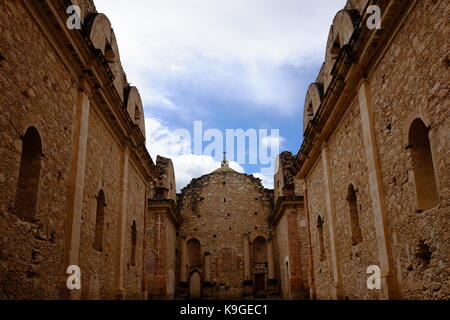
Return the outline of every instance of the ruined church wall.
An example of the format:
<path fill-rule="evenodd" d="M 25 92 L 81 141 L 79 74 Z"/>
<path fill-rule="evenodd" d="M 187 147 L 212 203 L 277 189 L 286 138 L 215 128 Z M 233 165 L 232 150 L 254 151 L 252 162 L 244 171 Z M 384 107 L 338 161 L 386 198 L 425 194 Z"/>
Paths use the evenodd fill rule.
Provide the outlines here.
<path fill-rule="evenodd" d="M 80 267 L 83 273 L 82 284 L 82 293 L 85 298 L 92 299 L 113 299 L 113 293 L 116 289 L 115 269 L 119 245 L 117 234 L 119 229 L 121 206 L 121 157 L 111 155 L 121 155 L 121 147 L 108 128 L 103 118 L 92 104 L 89 119 L 89 133 L 87 141 L 86 162 L 86 168 L 84 185 L 80 253 Z M 103 251 L 99 252 L 93 247 L 94 241 L 97 210 L 97 197 L 100 190 L 104 191 L 106 204 L 105 211 Z"/>
<path fill-rule="evenodd" d="M 275 228 L 275 238 L 274 247 L 276 262 L 276 270 L 279 288 L 282 299 L 288 299 L 289 293 L 288 288 L 289 284 L 287 274 L 286 265 L 286 261 L 289 261 L 288 232 L 287 223 L 287 217 L 285 214 L 278 222 Z"/>
<path fill-rule="evenodd" d="M 269 236 L 269 228 L 267 220 L 270 213 L 270 203 L 266 193 L 257 181 L 251 181 L 251 177 L 242 174 L 230 172 L 224 173 L 215 173 L 205 176 L 194 182 L 183 191 L 184 195 L 181 204 L 181 213 L 185 221 L 180 230 L 180 234 L 186 237 L 187 241 L 194 238 L 200 240 L 202 259 L 205 252 L 211 252 L 211 281 L 226 290 L 225 296 L 231 298 L 242 298 L 242 287 L 244 279 L 244 245 L 243 234 L 249 234 L 250 246 L 250 257 L 252 256 L 252 242 L 260 235 L 267 240 Z M 253 264 L 250 259 L 251 268 Z"/>
<path fill-rule="evenodd" d="M 133 161 L 130 160 L 128 170 L 127 213 L 125 235 L 125 287 L 127 294 L 127 299 L 139 299 L 141 296 L 143 269 L 144 246 L 146 199 L 146 186 L 145 181 L 135 166 Z M 137 234 L 134 266 L 131 260 L 132 248 L 132 228 L 133 223 L 135 221 Z"/>
<path fill-rule="evenodd" d="M 148 275 L 147 281 L 148 285 L 147 291 L 152 299 L 171 299 L 175 298 L 177 257 L 177 229 L 167 216 L 167 212 L 163 209 L 149 209 L 147 215 L 148 222 L 150 227 L 150 240 L 149 244 L 152 251 L 147 271 Z"/>
<path fill-rule="evenodd" d="M 20 1 L 0 0 L 0 20 L 2 25 L 0 31 L 0 76 L 0 155 L 0 299 L 56 299 L 61 282 L 64 230 L 68 208 L 68 190 L 71 174 L 70 162 L 72 149 L 73 115 L 75 101 L 76 85 L 48 40 Z M 32 223 L 22 221 L 13 214 L 15 202 L 22 148 L 21 137 L 29 126 L 36 126 L 42 139 L 44 157 L 41 178 L 40 196 L 37 213 L 38 222 Z"/>
<path fill-rule="evenodd" d="M 370 76 L 369 80 L 374 111 L 374 121 L 384 188 L 385 192 L 397 274 L 403 297 L 407 299 L 448 299 L 450 294 L 448 277 L 450 245 L 449 237 L 450 191 L 450 132 L 449 65 L 448 38 L 450 27 L 447 22 L 450 11 L 450 3 L 446 1 L 418 0 L 415 7 L 410 13 L 376 68 Z M 431 126 L 430 138 L 436 176 L 441 201 L 439 207 L 422 213 L 417 213 L 410 149 L 407 149 L 409 128 L 413 120 L 420 116 L 426 124 Z M 419 241 L 424 241 L 433 254 L 429 265 L 421 265 L 415 255 Z"/>
<path fill-rule="evenodd" d="M 331 261 L 331 251 L 329 233 L 329 221 L 327 211 L 325 196 L 322 160 L 320 156 L 315 166 L 312 170 L 310 175 L 305 181 L 308 192 L 307 197 L 311 238 L 311 243 L 313 254 L 314 278 L 314 283 L 317 300 L 325 300 L 332 299 L 332 288 L 334 287 L 333 272 Z M 317 225 L 319 215 L 324 221 L 323 227 L 324 251 L 323 260 L 321 257 L 319 238 L 319 233 Z"/>
<path fill-rule="evenodd" d="M 367 161 L 364 144 L 359 107 L 358 103 L 354 102 L 336 130 L 328 145 L 332 187 L 332 191 L 336 212 L 336 236 L 338 240 L 337 252 L 342 273 L 343 297 L 351 299 L 378 299 L 377 291 L 367 290 L 367 268 L 372 265 L 380 265 L 379 261 L 375 230 L 375 225 L 373 213 L 368 174 Z M 362 235 L 362 242 L 352 246 L 352 235 L 350 211 L 348 197 L 348 189 L 351 184 L 356 191 L 359 223 Z"/>

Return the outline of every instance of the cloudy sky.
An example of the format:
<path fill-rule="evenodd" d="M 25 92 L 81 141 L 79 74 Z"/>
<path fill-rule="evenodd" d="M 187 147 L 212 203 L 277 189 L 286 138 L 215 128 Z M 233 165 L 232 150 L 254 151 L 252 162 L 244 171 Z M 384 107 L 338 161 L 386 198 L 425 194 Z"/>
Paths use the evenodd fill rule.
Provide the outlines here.
<path fill-rule="evenodd" d="M 302 136 L 302 112 L 306 90 L 309 84 L 314 81 L 324 59 L 326 42 L 330 26 L 335 13 L 346 5 L 344 0 L 131 0 L 95 0 L 97 10 L 106 14 L 111 20 L 118 41 L 122 63 L 130 83 L 138 87 L 144 103 L 146 118 L 147 146 L 154 160 L 159 155 L 172 158 L 174 162 L 178 189 L 182 188 L 194 177 L 209 173 L 219 166 L 222 154 L 205 155 L 193 149 L 188 141 L 178 138 L 176 129 L 186 129 L 194 136 L 194 121 L 202 121 L 203 130 L 216 129 L 224 133 L 226 129 L 279 129 L 279 137 L 260 139 L 261 144 L 272 146 L 273 150 L 289 150 L 295 154 L 300 147 Z M 267 166 L 260 164 L 237 163 L 233 157 L 232 167 L 241 172 L 249 173 L 261 178 L 267 187 L 273 187 L 273 176 L 267 173 Z M 204 147 L 210 144 L 205 140 Z"/>

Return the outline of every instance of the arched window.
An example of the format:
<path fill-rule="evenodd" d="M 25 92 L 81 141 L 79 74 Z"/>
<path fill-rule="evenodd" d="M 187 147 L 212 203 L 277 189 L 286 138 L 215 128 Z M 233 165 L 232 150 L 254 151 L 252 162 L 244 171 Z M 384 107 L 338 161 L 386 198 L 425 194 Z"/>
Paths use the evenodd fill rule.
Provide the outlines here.
<path fill-rule="evenodd" d="M 348 194 L 347 199 L 349 207 L 351 226 L 352 245 L 356 245 L 361 242 L 363 241 L 362 236 L 362 231 L 360 225 L 359 219 L 358 204 L 356 192 L 353 186 L 354 185 L 350 185 L 348 189 Z"/>
<path fill-rule="evenodd" d="M 138 106 L 135 106 L 134 119 L 137 125 L 138 123 L 139 125 L 139 121 L 141 120 L 141 114 L 140 110 Z"/>
<path fill-rule="evenodd" d="M 100 190 L 97 196 L 96 217 L 95 230 L 95 234 L 94 239 L 93 248 L 98 251 L 103 251 L 104 234 L 105 224 L 105 210 L 106 204 L 104 192 L 103 190 Z"/>
<path fill-rule="evenodd" d="M 191 267 L 198 266 L 202 265 L 201 246 L 200 242 L 196 239 L 190 239 L 187 243 L 187 248 L 189 260 L 189 266 Z"/>
<path fill-rule="evenodd" d="M 436 207 L 439 203 L 439 199 L 432 155 L 429 137 L 429 130 L 421 119 L 415 119 L 410 127 L 409 136 L 409 143 L 412 159 L 412 164 L 414 175 L 417 204 L 419 212 L 427 210 Z"/>
<path fill-rule="evenodd" d="M 130 263 L 133 267 L 136 263 L 136 252 L 137 236 L 137 232 L 136 221 L 133 221 L 133 223 L 131 229 L 131 254 Z"/>
<path fill-rule="evenodd" d="M 325 255 L 324 236 L 324 232 L 323 227 L 324 221 L 320 215 L 318 216 L 317 227 L 318 237 L 319 243 L 320 255 L 320 259 L 321 261 L 325 260 Z"/>
<path fill-rule="evenodd" d="M 18 217 L 26 221 L 32 222 L 35 220 L 36 216 L 39 194 L 41 169 L 42 167 L 42 143 L 40 135 L 38 131 L 35 127 L 29 127 L 22 139 L 23 141 L 18 183 L 16 193 L 15 212 Z"/>

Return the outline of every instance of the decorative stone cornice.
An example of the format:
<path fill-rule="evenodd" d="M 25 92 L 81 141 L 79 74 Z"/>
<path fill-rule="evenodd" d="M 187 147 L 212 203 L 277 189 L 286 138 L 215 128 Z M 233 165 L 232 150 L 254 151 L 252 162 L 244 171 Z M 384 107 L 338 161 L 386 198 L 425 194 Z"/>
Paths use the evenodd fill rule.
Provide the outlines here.
<path fill-rule="evenodd" d="M 287 209 L 291 208 L 295 208 L 298 206 L 303 206 L 304 202 L 304 197 L 302 196 L 283 196 L 279 197 L 275 205 L 275 207 L 271 215 L 270 215 L 268 220 L 270 225 L 276 225 L 283 216 Z"/>
<path fill-rule="evenodd" d="M 75 81 L 88 93 L 91 100 L 101 113 L 120 142 L 130 144 L 132 151 L 131 155 L 137 163 L 142 173 L 147 180 L 157 177 L 157 171 L 153 161 L 145 145 L 145 137 L 139 128 L 133 121 L 127 111 L 126 107 L 113 83 L 114 76 L 102 52 L 95 48 L 89 37 L 88 18 L 80 30 L 69 30 L 66 25 L 67 17 L 66 8 L 74 3 L 68 0 L 43 0 L 41 1 L 23 1 L 24 6 L 29 10 L 36 22 L 40 26 L 54 49 L 65 65 Z"/>

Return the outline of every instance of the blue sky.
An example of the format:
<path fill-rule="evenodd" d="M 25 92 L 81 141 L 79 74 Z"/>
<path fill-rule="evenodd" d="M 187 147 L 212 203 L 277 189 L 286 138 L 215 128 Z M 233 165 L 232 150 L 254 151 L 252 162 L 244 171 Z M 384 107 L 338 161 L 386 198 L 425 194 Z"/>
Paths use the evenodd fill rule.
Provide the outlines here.
<path fill-rule="evenodd" d="M 130 83 L 138 87 L 145 107 L 148 150 L 154 159 L 159 154 L 173 159 L 175 167 L 178 189 L 182 188 L 194 177 L 208 173 L 218 167 L 220 159 L 184 151 L 183 142 L 174 136 L 174 130 L 181 128 L 193 131 L 194 121 L 202 121 L 204 129 L 213 128 L 223 131 L 227 129 L 279 129 L 281 137 L 271 146 L 296 153 L 301 145 L 303 104 L 307 87 L 315 79 L 324 59 L 326 42 L 330 26 L 335 13 L 344 7 L 346 0 L 212 0 L 96 0 L 97 11 L 104 13 L 110 18 L 118 41 L 122 63 Z M 273 186 L 273 176 L 262 172 L 260 165 L 239 164 L 232 162 L 231 166 L 236 169 L 260 177 L 268 188 Z"/>

